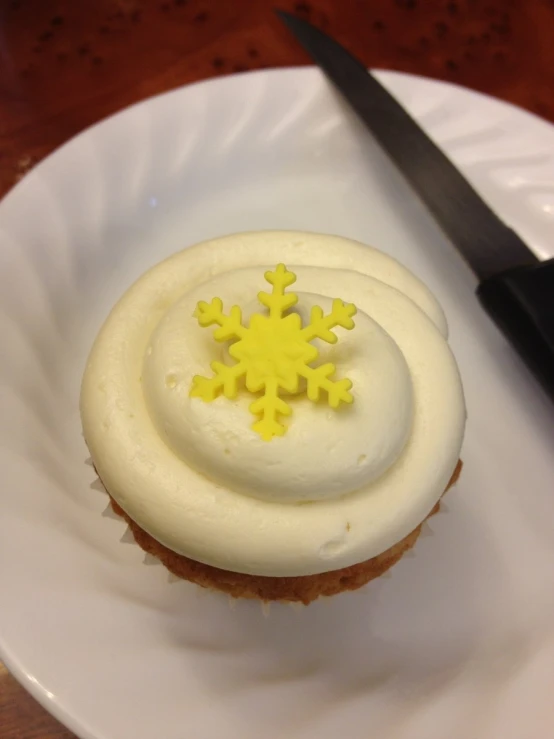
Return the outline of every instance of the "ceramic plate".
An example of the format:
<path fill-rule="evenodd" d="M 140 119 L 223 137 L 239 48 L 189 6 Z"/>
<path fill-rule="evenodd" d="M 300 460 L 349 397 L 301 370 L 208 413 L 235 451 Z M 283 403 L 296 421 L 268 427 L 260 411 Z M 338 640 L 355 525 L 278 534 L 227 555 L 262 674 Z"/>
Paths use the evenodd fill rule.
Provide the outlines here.
<path fill-rule="evenodd" d="M 554 724 L 554 409 L 474 298 L 475 279 L 379 150 L 314 68 L 251 73 L 187 87 L 139 104 L 86 131 L 35 168 L 0 205 L 0 472 L 0 636 L 2 657 L 19 680 L 54 715 L 85 739 L 214 739 L 328 739 L 344 734 L 354 739 L 544 739 Z M 238 602 L 174 580 L 130 541 L 122 522 L 104 514 L 108 500 L 96 481 L 81 434 L 78 410 L 79 382 L 94 335 L 115 300 L 149 266 L 196 241 L 235 231 L 268 228 L 332 232 L 373 244 L 403 261 L 430 285 L 444 305 L 466 389 L 468 412 L 463 478 L 412 553 L 383 578 L 358 591 L 296 609 L 278 604 L 265 614 L 258 603 Z M 465 89 L 385 71 L 378 75 L 494 206 L 541 257 L 554 256 L 554 128 L 527 113 Z"/>

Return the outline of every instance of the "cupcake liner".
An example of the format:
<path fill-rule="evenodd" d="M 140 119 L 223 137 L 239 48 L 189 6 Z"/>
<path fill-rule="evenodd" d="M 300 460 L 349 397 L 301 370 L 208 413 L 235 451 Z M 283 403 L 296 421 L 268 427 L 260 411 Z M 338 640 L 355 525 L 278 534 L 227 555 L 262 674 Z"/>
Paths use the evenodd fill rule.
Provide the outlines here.
<path fill-rule="evenodd" d="M 423 522 L 420 533 L 420 539 L 431 537 L 434 535 L 434 532 L 427 520 Z"/>
<path fill-rule="evenodd" d="M 286 601 L 285 603 L 287 604 L 296 612 L 303 611 L 306 606 L 302 603 L 294 601 Z"/>
<path fill-rule="evenodd" d="M 148 566 L 152 566 L 161 565 L 161 563 L 156 557 L 151 554 L 147 553 L 145 553 L 143 559 L 143 564 L 147 565 Z"/>
<path fill-rule="evenodd" d="M 257 597 L 264 618 L 270 618 L 272 602 L 286 603 L 298 612 L 311 602 L 343 592 L 365 591 L 365 585 L 377 578 L 392 577 L 390 568 L 401 558 L 413 557 L 417 554 L 412 548 L 419 537 L 430 537 L 434 532 L 426 519 L 420 526 L 391 550 L 384 553 L 383 570 L 378 574 L 372 574 L 369 580 L 354 586 L 328 592 L 322 592 L 309 600 L 298 597 L 298 593 L 294 591 L 294 599 L 282 598 L 278 596 L 273 600 L 263 600 L 263 594 L 258 591 Z M 156 547 L 163 547 L 152 539 L 148 546 L 144 546 L 141 537 L 148 535 L 126 516 L 124 512 L 110 496 L 100 478 L 96 477 L 90 484 L 90 489 L 105 494 L 108 498 L 108 505 L 102 512 L 102 516 L 122 522 L 128 522 L 120 539 L 120 543 L 131 543 L 137 545 L 143 553 L 143 565 L 160 565 L 166 570 L 168 585 L 182 580 L 193 584 L 195 579 L 173 574 L 164 560 L 158 557 Z M 195 586 L 197 597 L 203 597 L 208 594 L 221 594 L 225 589 L 204 582 Z M 228 594 L 229 609 L 235 611 L 238 599 L 255 598 L 252 594 L 234 595 Z M 434 508 L 430 516 L 440 512 L 446 513 L 449 509 L 442 503 Z M 448 487 L 456 482 L 462 465 L 460 461 L 455 471 Z M 341 585 L 345 573 L 344 569 L 330 574 L 334 575 L 341 574 Z M 362 570 L 359 574 L 355 572 L 354 577 L 366 577 L 367 571 Z M 95 468 L 90 457 L 84 463 Z M 369 559 L 368 562 L 360 563 L 364 567 L 374 561 Z M 151 547 L 156 554 L 145 550 Z M 137 542 L 134 534 L 140 535 Z M 348 572 L 346 576 L 350 577 L 352 573 Z M 193 563 L 195 567 L 201 563 Z"/>
<path fill-rule="evenodd" d="M 113 520 L 120 521 L 120 517 L 117 516 L 109 504 L 108 505 L 108 506 L 103 510 L 101 515 L 105 518 L 108 518 Z"/>
<path fill-rule="evenodd" d="M 130 544 L 137 545 L 133 534 L 129 526 L 127 526 L 123 534 L 120 539 L 120 542 L 126 544 Z M 121 521 L 120 517 L 116 517 L 120 519 Z M 109 507 L 111 508 L 111 504 Z M 113 508 L 112 511 L 113 513 Z"/>
<path fill-rule="evenodd" d="M 197 599 L 200 599 L 206 597 L 209 593 L 209 591 L 205 588 L 194 583 L 189 584 L 194 585 L 195 589 L 195 595 Z M 177 576 L 173 575 L 171 576 L 175 577 Z M 176 578 L 179 579 L 181 578 Z"/>
<path fill-rule="evenodd" d="M 101 514 L 104 518 L 109 518 L 124 524 L 124 519 L 114 511 L 107 490 L 98 475 L 90 484 L 89 487 L 92 491 L 103 493 L 109 499 L 106 507 Z M 147 566 L 151 566 L 155 565 L 163 567 L 166 571 L 168 584 L 172 584 L 178 582 L 183 582 L 183 579 L 175 575 L 167 569 L 159 559 L 153 555 L 145 552 L 141 549 L 143 553 L 143 564 Z M 126 525 L 123 533 L 119 541 L 124 544 L 130 544 L 138 546 L 133 533 L 129 525 Z M 197 596 L 203 596 L 208 593 L 207 589 L 195 584 L 195 588 Z M 92 458 L 88 457 L 83 462 L 95 470 Z M 230 600 L 237 600 L 231 598 L 229 595 Z"/>
<path fill-rule="evenodd" d="M 98 492 L 105 493 L 107 496 L 107 492 L 103 484 L 100 479 L 101 478 L 97 478 L 89 485 L 90 489 Z"/>

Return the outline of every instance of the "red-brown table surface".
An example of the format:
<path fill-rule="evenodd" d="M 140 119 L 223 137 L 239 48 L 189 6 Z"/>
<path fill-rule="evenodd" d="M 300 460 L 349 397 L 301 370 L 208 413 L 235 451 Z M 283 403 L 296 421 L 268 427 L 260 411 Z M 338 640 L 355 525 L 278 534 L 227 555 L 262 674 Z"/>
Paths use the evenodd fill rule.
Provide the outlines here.
<path fill-rule="evenodd" d="M 393 69 L 453 81 L 512 102 L 554 121 L 554 0 L 310 0 L 306 2 L 263 0 L 0 0 L 0 195 L 4 194 L 27 170 L 70 137 L 96 121 L 142 98 L 196 80 L 258 68 L 304 64 L 309 60 L 271 13 L 275 4 L 312 21 L 352 49 L 368 66 Z M 4 739 L 70 739 L 74 735 L 60 726 L 19 686 L 0 662 L 0 736 Z"/>

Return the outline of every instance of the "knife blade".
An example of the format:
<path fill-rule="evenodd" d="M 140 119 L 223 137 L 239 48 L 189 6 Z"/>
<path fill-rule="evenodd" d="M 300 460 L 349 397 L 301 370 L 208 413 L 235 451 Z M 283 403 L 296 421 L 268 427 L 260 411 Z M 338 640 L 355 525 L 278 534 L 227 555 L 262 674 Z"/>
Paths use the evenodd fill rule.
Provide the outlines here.
<path fill-rule="evenodd" d="M 356 58 L 336 41 L 309 23 L 284 11 L 276 10 L 277 14 L 350 105 L 426 206 L 438 224 L 473 270 L 479 281 L 477 295 L 483 306 L 549 394 L 554 401 L 554 259 L 541 262 L 518 235 L 500 219 L 444 154 L 400 104 Z"/>

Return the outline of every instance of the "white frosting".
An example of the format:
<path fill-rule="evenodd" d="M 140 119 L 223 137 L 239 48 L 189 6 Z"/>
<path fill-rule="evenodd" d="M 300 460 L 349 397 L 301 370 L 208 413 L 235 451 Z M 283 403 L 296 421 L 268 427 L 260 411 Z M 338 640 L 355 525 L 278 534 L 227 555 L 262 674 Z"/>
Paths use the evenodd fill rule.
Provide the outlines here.
<path fill-rule="evenodd" d="M 412 422 L 412 388 L 409 370 L 401 351 L 390 336 L 367 314 L 358 311 L 355 330 L 335 329 L 339 342 L 333 345 L 314 340 L 320 350 L 319 363 L 332 362 L 337 365 L 336 377 L 348 376 L 354 384 L 355 404 L 332 411 L 324 402 L 314 404 L 303 394 L 286 398 L 293 409 L 286 434 L 269 442 L 263 440 L 250 426 L 253 420 L 248 408 L 253 399 L 246 391 L 233 401 L 221 396 L 211 403 L 188 397 L 193 376 L 197 374 L 211 375 L 210 362 L 215 357 L 225 359 L 226 348 L 215 344 L 211 330 L 199 327 L 193 313 L 198 300 L 225 295 L 225 305 L 241 304 L 241 296 L 255 296 L 263 284 L 263 273 L 258 267 L 224 273 L 188 293 L 168 311 L 156 329 L 146 353 L 143 375 L 144 397 L 158 433 L 184 462 L 218 483 L 265 500 L 289 502 L 312 501 L 334 498 L 367 485 L 382 474 L 398 457 L 408 439 Z M 305 321 L 309 321 L 311 307 L 317 304 L 329 313 L 332 301 L 327 296 L 339 274 L 348 280 L 348 274 L 321 268 L 297 268 L 298 288 L 307 283 L 318 295 L 298 292 L 300 312 Z M 254 301 L 243 314 L 246 322 L 250 313 L 265 310 Z"/>
<path fill-rule="evenodd" d="M 342 238 L 303 233 L 265 232 L 228 236 L 185 250 L 149 271 L 126 293 L 110 314 L 93 347 L 83 382 L 81 408 L 85 436 L 97 469 L 111 495 L 141 527 L 174 551 L 221 568 L 253 574 L 275 576 L 312 574 L 342 567 L 373 557 L 403 538 L 425 518 L 442 493 L 458 459 L 465 422 L 464 401 L 457 368 L 446 340 L 446 324 L 442 310 L 424 285 L 396 261 L 371 248 Z M 192 314 L 198 301 L 221 297 L 226 309 L 240 303 L 245 317 L 262 309 L 254 296 L 264 287 L 263 272 L 282 261 L 297 274 L 298 311 L 306 322 L 313 304 L 329 312 L 332 298 L 341 297 L 358 307 L 353 331 L 334 330 L 340 340 L 332 346 L 319 341 L 320 362 L 334 362 L 337 376 L 352 379 L 355 404 L 334 410 L 322 403 L 311 403 L 304 395 L 287 398 L 293 408 L 286 434 L 267 443 L 252 430 L 248 407 L 253 398 L 244 390 L 235 401 L 221 397 L 210 403 L 189 395 L 193 375 L 211 375 L 210 361 L 226 359 L 227 346 L 214 342 L 211 329 L 200 328 Z"/>

